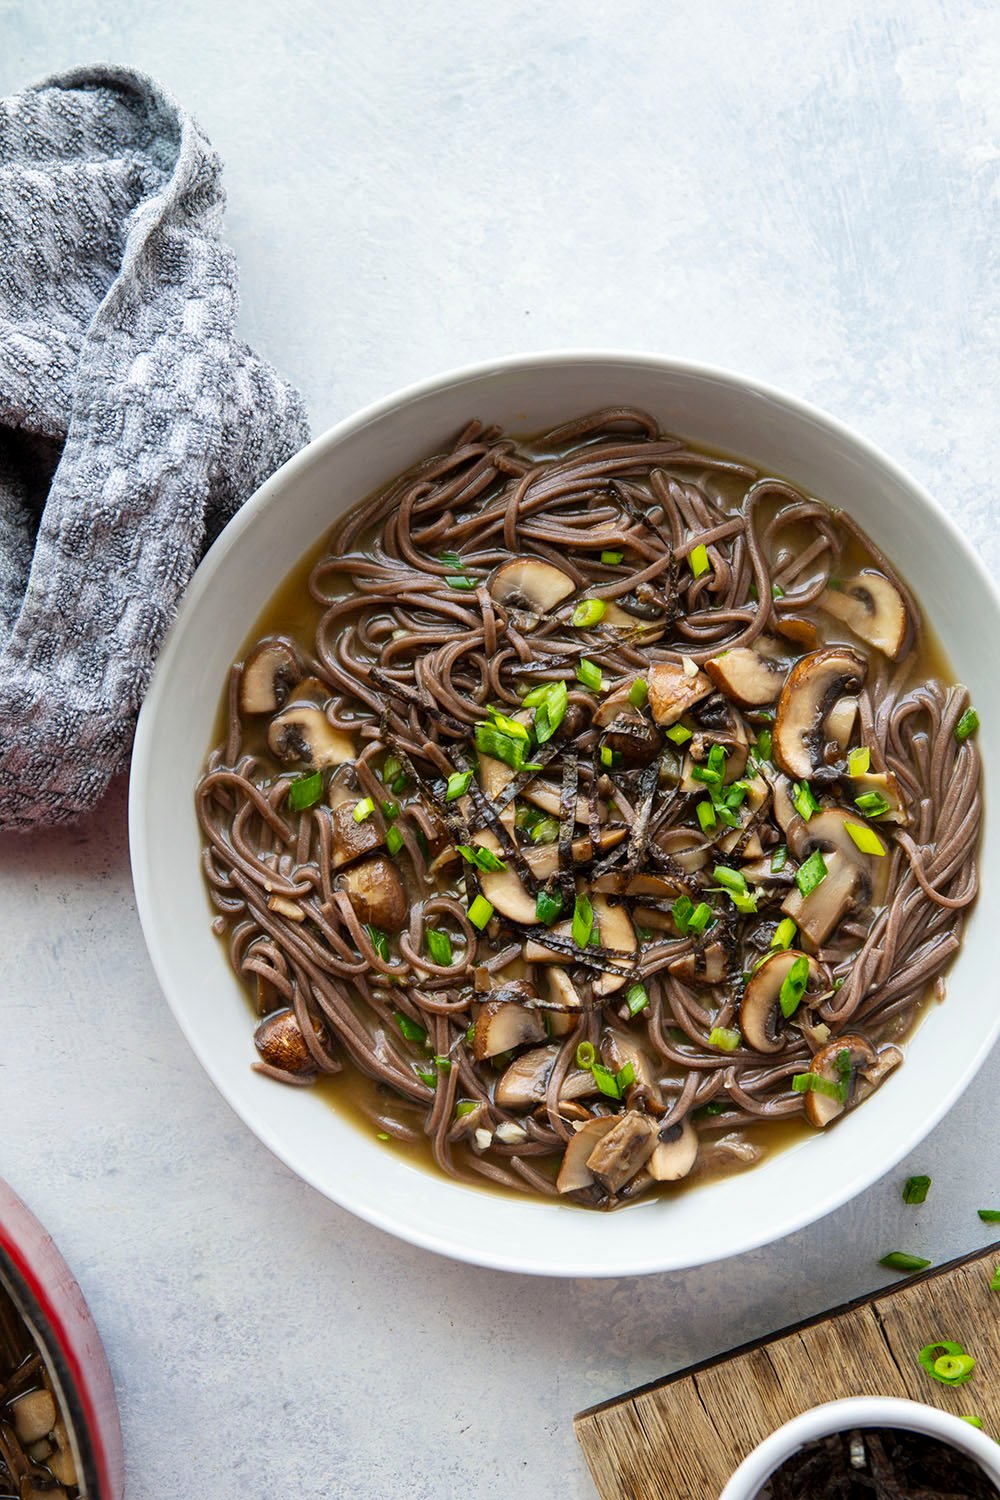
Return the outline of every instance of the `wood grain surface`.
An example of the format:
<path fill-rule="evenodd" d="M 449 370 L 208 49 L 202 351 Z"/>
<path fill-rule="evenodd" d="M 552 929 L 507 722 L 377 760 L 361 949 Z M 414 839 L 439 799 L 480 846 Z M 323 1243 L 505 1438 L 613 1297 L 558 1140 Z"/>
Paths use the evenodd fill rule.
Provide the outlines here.
<path fill-rule="evenodd" d="M 582 1412 L 575 1419 L 576 1432 L 601 1500 L 715 1500 L 739 1462 L 772 1430 L 812 1406 L 843 1397 L 865 1395 L 905 1397 L 961 1414 L 978 1414 L 987 1431 L 1000 1438 L 1000 1293 L 990 1291 L 990 1281 L 1000 1256 L 1000 1243 L 805 1322 Z M 970 1382 L 949 1389 L 926 1375 L 915 1357 L 925 1344 L 944 1339 L 960 1342 L 978 1360 Z"/>

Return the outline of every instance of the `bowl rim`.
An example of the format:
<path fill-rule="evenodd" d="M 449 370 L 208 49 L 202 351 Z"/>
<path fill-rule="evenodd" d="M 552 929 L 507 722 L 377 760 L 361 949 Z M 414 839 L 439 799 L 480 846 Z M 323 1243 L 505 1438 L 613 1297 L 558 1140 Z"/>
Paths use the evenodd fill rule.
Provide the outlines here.
<path fill-rule="evenodd" d="M 231 1094 L 213 1059 L 202 1055 L 197 1030 L 174 1000 L 166 942 L 162 941 L 150 895 L 151 861 L 142 828 L 155 718 L 187 620 L 246 530 L 294 478 L 366 426 L 422 397 L 493 376 L 573 365 L 618 365 L 722 384 L 785 408 L 800 422 L 821 427 L 918 499 L 948 537 L 1000 615 L 1000 589 L 958 525 L 930 492 L 892 457 L 845 422 L 812 403 L 770 383 L 723 366 L 673 356 L 615 347 L 566 348 L 511 354 L 454 367 L 399 388 L 371 402 L 321 432 L 281 466 L 251 495 L 209 548 L 191 580 L 162 643 L 153 675 L 139 714 L 131 758 L 128 823 L 132 877 L 140 923 L 155 975 L 181 1032 L 222 1098 L 264 1146 L 296 1175 L 336 1204 L 376 1227 L 417 1246 L 453 1259 L 493 1269 L 543 1276 L 601 1277 L 658 1274 L 695 1264 L 662 1254 L 609 1263 L 598 1256 L 566 1268 L 554 1267 L 549 1260 L 508 1253 L 502 1245 L 484 1249 L 453 1242 L 447 1234 L 425 1230 L 366 1200 L 364 1194 L 331 1184 L 295 1160 L 295 1150 Z M 882 1178 L 919 1144 L 960 1098 L 1000 1037 L 1000 1010 L 971 1058 L 946 1091 L 937 1094 L 919 1129 L 886 1155 L 873 1155 L 844 1186 L 813 1197 L 805 1207 L 790 1207 L 766 1228 L 745 1230 L 737 1246 L 707 1247 L 696 1264 L 731 1258 L 779 1241 L 834 1212 Z"/>

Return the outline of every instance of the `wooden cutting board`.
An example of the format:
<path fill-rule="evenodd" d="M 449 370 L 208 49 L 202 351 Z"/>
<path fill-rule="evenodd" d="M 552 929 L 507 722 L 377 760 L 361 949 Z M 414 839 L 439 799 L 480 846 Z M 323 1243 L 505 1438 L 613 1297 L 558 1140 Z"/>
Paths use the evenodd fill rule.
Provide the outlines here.
<path fill-rule="evenodd" d="M 739 1463 L 768 1433 L 808 1408 L 838 1398 L 862 1395 L 905 1397 L 954 1412 L 980 1416 L 986 1431 L 1000 1438 L 1000 1293 L 990 1291 L 990 1281 L 1000 1258 L 1000 1241 L 991 1246 L 707 1361 L 578 1414 L 574 1425 L 601 1500 L 715 1500 Z M 916 1362 L 918 1350 L 939 1338 L 960 1342 L 978 1363 L 970 1382 L 951 1389 L 930 1378 Z"/>

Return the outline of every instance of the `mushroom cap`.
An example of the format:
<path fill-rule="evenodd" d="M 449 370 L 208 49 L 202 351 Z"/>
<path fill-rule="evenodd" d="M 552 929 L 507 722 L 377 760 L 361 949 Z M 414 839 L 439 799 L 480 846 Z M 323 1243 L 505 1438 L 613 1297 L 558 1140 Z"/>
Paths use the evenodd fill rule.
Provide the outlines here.
<path fill-rule="evenodd" d="M 801 958 L 806 958 L 809 970 L 808 984 L 822 983 L 822 971 L 815 960 L 798 949 L 789 949 L 769 955 L 756 969 L 747 982 L 740 1007 L 740 1031 L 750 1047 L 762 1053 L 778 1053 L 786 1047 L 788 1038 L 783 1034 L 784 1018 L 781 1011 L 779 998 L 782 985 L 794 964 Z"/>
<path fill-rule="evenodd" d="M 536 898 L 532 896 L 514 870 L 506 864 L 502 870 L 480 871 L 478 877 L 484 896 L 499 913 L 522 925 L 533 925 L 537 922 L 536 907 Z M 502 853 L 500 841 L 490 830 L 482 830 L 474 835 L 474 843 L 501 857 Z"/>
<path fill-rule="evenodd" d="M 780 661 L 781 649 L 772 638 L 761 636 L 752 646 L 733 648 L 706 662 L 704 669 L 715 685 L 732 701 L 743 707 L 762 707 L 773 703 L 779 696 L 786 674 L 786 666 Z"/>
<path fill-rule="evenodd" d="M 669 972 L 685 982 L 710 985 L 723 982 L 727 976 L 728 966 L 725 950 L 719 942 L 713 942 L 703 948 L 690 952 L 671 962 L 668 966 Z"/>
<path fill-rule="evenodd" d="M 823 610 L 846 624 L 855 635 L 893 660 L 898 660 L 903 655 L 911 635 L 911 624 L 905 601 L 899 589 L 884 575 L 872 569 L 866 569 L 844 581 L 840 589 L 825 588 L 818 601 Z"/>
<path fill-rule="evenodd" d="M 660 1130 L 657 1142 L 646 1164 L 646 1169 L 656 1181 L 676 1181 L 688 1175 L 697 1161 L 700 1143 L 698 1134 L 689 1117 L 685 1116 L 683 1120 Z"/>
<path fill-rule="evenodd" d="M 704 868 L 711 858 L 711 851 L 706 845 L 705 837 L 694 830 L 685 828 L 674 828 L 657 832 L 654 836 L 654 841 L 685 873 L 694 873 Z"/>
<path fill-rule="evenodd" d="M 608 726 L 601 738 L 601 745 L 613 754 L 621 757 L 621 764 L 627 769 L 646 766 L 658 755 L 663 746 L 663 736 L 659 728 L 634 709 L 628 708 L 621 711 Z"/>
<path fill-rule="evenodd" d="M 373 814 L 360 822 L 355 821 L 353 810 L 359 800 L 355 797 L 352 801 L 339 801 L 330 810 L 332 826 L 332 855 L 331 862 L 334 869 L 338 869 L 363 855 L 379 848 L 385 842 L 381 825 Z"/>
<path fill-rule="evenodd" d="M 849 692 L 853 694 L 863 685 L 867 672 L 867 662 L 861 654 L 848 647 L 839 645 L 812 652 L 800 659 L 789 672 L 779 699 L 772 738 L 774 756 L 783 771 L 797 780 L 809 779 L 822 763 L 823 739 L 826 721 L 837 700 Z"/>
<path fill-rule="evenodd" d="M 647 675 L 648 701 L 654 722 L 664 727 L 670 727 L 691 707 L 713 691 L 712 681 L 702 672 L 697 670 L 691 676 L 680 663 L 665 662 L 654 665 Z"/>
<path fill-rule="evenodd" d="M 339 884 L 345 891 L 360 921 L 374 926 L 388 933 L 397 933 L 406 925 L 409 905 L 403 881 L 395 864 L 386 855 L 378 854 L 354 863 L 339 876 Z"/>
<path fill-rule="evenodd" d="M 603 1134 L 587 1158 L 586 1165 L 592 1176 L 609 1195 L 617 1193 L 645 1164 L 655 1148 L 658 1132 L 656 1123 L 647 1116 L 635 1110 L 629 1110 L 616 1118 L 613 1129 Z"/>
<path fill-rule="evenodd" d="M 857 899 L 861 876 L 857 866 L 838 850 L 823 854 L 828 875 L 805 897 L 796 885 L 783 902 L 780 910 L 796 922 L 803 948 L 815 949 L 821 946 Z"/>
<path fill-rule="evenodd" d="M 567 1144 L 556 1181 L 557 1191 L 561 1194 L 581 1190 L 593 1185 L 594 1177 L 587 1165 L 588 1158 L 600 1140 L 614 1128 L 618 1117 L 611 1115 L 592 1118 L 577 1131 Z"/>
<path fill-rule="evenodd" d="M 536 557 L 521 556 L 510 560 L 496 569 L 488 584 L 490 594 L 497 602 L 514 607 L 525 607 L 540 615 L 545 615 L 576 590 L 576 584 L 571 577 L 553 564 Z"/>
<path fill-rule="evenodd" d="M 351 737 L 332 726 L 321 708 L 311 703 L 297 702 L 291 704 L 271 720 L 267 738 L 269 748 L 276 758 L 283 762 L 301 760 L 316 768 L 342 764 L 355 759 L 355 748 Z"/>
<path fill-rule="evenodd" d="M 847 1052 L 850 1065 L 847 1095 L 844 1101 L 811 1090 L 804 1095 L 804 1106 L 807 1117 L 814 1126 L 822 1127 L 844 1112 L 850 1099 L 856 1074 L 877 1066 L 879 1059 L 877 1051 L 865 1037 L 857 1034 L 846 1034 L 834 1039 L 813 1056 L 810 1070 L 829 1083 L 841 1082 L 839 1060 L 843 1052 Z"/>
<path fill-rule="evenodd" d="M 561 1049 L 557 1044 L 548 1044 L 524 1053 L 512 1061 L 496 1084 L 494 1096 L 496 1105 L 505 1109 L 531 1109 L 539 1105 L 545 1096 L 551 1072 Z M 571 1067 L 565 1076 L 560 1093 L 560 1100 L 573 1100 L 593 1095 L 599 1092 L 591 1071 Z"/>
<path fill-rule="evenodd" d="M 316 1072 L 316 1065 L 303 1036 L 294 1012 L 290 1009 L 283 1009 L 264 1018 L 255 1029 L 253 1037 L 255 1046 L 263 1061 L 292 1074 L 302 1076 Z"/>
<path fill-rule="evenodd" d="M 862 897 L 877 906 L 884 904 L 887 883 L 890 870 L 889 846 L 877 830 L 871 827 L 860 813 L 853 813 L 836 806 L 823 808 L 811 818 L 791 828 L 788 839 L 789 847 L 795 858 L 801 862 L 815 849 L 840 852 L 858 872 Z M 882 855 L 866 854 L 860 850 L 849 831 L 851 826 L 858 829 L 865 827 L 878 842 L 883 851 Z"/>
<path fill-rule="evenodd" d="M 536 1044 L 547 1039 L 542 1015 L 514 999 L 504 998 L 503 992 L 498 992 L 497 997 L 486 1000 L 481 1007 L 474 1024 L 473 1049 L 476 1062 L 527 1044 Z"/>
<path fill-rule="evenodd" d="M 284 706 L 292 689 L 302 678 L 302 666 L 297 652 L 291 644 L 279 638 L 268 638 L 257 643 L 244 661 L 239 684 L 239 705 L 241 712 L 252 714 L 274 712 Z"/>
<path fill-rule="evenodd" d="M 856 796 L 874 792 L 880 794 L 889 805 L 889 810 L 872 820 L 877 822 L 892 823 L 904 826 L 909 822 L 904 796 L 899 782 L 891 771 L 884 772 L 868 772 L 851 777 L 852 791 Z"/>

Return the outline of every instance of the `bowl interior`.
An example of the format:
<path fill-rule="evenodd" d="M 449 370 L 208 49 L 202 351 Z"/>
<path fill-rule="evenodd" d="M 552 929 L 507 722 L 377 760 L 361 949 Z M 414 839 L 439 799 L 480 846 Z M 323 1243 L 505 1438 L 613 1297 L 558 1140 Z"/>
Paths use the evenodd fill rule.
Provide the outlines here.
<path fill-rule="evenodd" d="M 984 918 L 1000 880 L 987 824 L 983 847 L 982 895 L 950 979 L 948 1004 L 932 1008 L 908 1048 L 906 1063 L 859 1112 L 741 1176 L 605 1216 L 564 1205 L 515 1200 L 451 1183 L 410 1166 L 350 1124 L 310 1091 L 285 1089 L 249 1071 L 253 1053 L 248 1005 L 214 936 L 199 870 L 200 843 L 192 799 L 230 663 L 267 600 L 301 556 L 351 504 L 451 438 L 472 415 L 515 432 L 532 432 L 605 404 L 635 404 L 651 411 L 667 430 L 750 459 L 854 514 L 909 581 L 979 710 L 989 810 L 998 761 L 992 742 L 999 692 L 981 644 L 1000 638 L 1000 609 L 992 585 L 963 539 L 926 495 L 890 461 L 829 418 L 772 390 L 721 372 L 652 358 L 570 354 L 511 361 L 446 376 L 373 407 L 314 442 L 273 478 L 229 526 L 199 570 L 162 653 L 139 723 L 132 772 L 130 826 L 137 901 L 154 966 L 173 1010 L 196 1054 L 228 1101 L 271 1149 L 322 1192 L 368 1220 L 421 1245 L 471 1261 L 527 1272 L 569 1275 L 625 1275 L 700 1264 L 777 1238 L 833 1209 L 894 1165 L 952 1104 L 996 1038 L 1000 1017 L 992 1003 L 990 938 Z"/>

